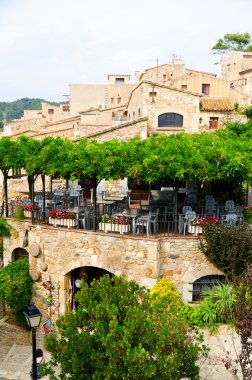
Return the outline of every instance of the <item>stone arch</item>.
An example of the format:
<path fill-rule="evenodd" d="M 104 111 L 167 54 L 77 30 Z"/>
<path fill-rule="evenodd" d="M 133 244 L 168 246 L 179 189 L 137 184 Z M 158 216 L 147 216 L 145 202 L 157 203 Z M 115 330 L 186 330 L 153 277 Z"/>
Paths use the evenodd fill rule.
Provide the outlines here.
<path fill-rule="evenodd" d="M 201 269 L 197 268 L 191 271 L 187 271 L 186 274 L 183 279 L 183 283 L 182 298 L 184 303 L 192 302 L 193 288 L 193 283 L 198 279 L 205 276 L 218 275 L 223 275 L 223 272 L 216 268 L 210 263 L 209 262 L 205 262 L 203 266 L 202 264 Z"/>
<path fill-rule="evenodd" d="M 212 289 L 216 284 L 225 282 L 226 278 L 226 276 L 218 274 L 213 274 L 215 275 L 209 275 L 201 277 L 194 281 L 193 285 L 192 296 L 192 301 L 199 301 L 202 291 Z"/>
<path fill-rule="evenodd" d="M 14 262 L 20 259 L 21 258 L 28 258 L 29 260 L 29 254 L 27 250 L 21 247 L 16 247 L 12 252 L 12 262 Z"/>
<path fill-rule="evenodd" d="M 68 312 L 77 306 L 76 302 L 74 299 L 75 294 L 80 290 L 81 286 L 81 281 L 84 280 L 90 287 L 90 285 L 94 279 L 98 279 L 104 275 L 108 274 L 112 278 L 113 273 L 105 269 L 93 266 L 85 266 L 81 266 L 76 268 L 69 272 L 65 276 L 65 301 L 66 299 L 65 310 Z"/>
<path fill-rule="evenodd" d="M 100 269 L 105 270 L 119 276 L 123 274 L 123 270 L 117 271 L 113 270 L 110 266 L 104 263 L 100 263 L 100 257 L 96 255 L 91 255 L 93 256 L 85 257 L 81 257 L 77 260 L 75 261 L 73 260 L 68 262 L 68 264 L 63 268 L 62 275 L 65 276 L 67 275 L 75 269 L 79 268 L 80 267 L 91 266 L 96 267 Z"/>

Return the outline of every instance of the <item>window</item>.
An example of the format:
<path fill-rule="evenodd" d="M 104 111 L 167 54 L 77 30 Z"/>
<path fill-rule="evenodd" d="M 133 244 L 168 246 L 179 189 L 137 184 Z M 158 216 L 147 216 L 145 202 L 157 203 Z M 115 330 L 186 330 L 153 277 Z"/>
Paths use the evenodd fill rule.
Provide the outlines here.
<path fill-rule="evenodd" d="M 158 127 L 182 127 L 183 125 L 183 116 L 179 114 L 173 113 L 166 113 L 158 116 Z"/>
<path fill-rule="evenodd" d="M 200 300 L 200 296 L 202 292 L 202 291 L 212 289 L 214 286 L 219 284 L 220 283 L 224 283 L 226 279 L 224 275 L 207 275 L 209 276 L 204 276 L 196 280 L 193 284 L 193 290 L 192 301 L 198 301 Z"/>
<path fill-rule="evenodd" d="M 70 110 L 70 105 L 63 105 L 62 108 L 63 112 L 69 112 Z"/>
<path fill-rule="evenodd" d="M 118 97 L 117 102 L 119 105 L 121 102 L 121 97 Z"/>
<path fill-rule="evenodd" d="M 48 113 L 49 115 L 53 115 L 54 113 L 54 109 L 48 109 Z"/>
<path fill-rule="evenodd" d="M 116 84 L 124 84 L 124 78 L 116 78 L 115 81 Z"/>
<path fill-rule="evenodd" d="M 133 120 L 135 117 L 135 111 L 133 111 Z"/>
<path fill-rule="evenodd" d="M 28 252 L 24 249 L 20 247 L 19 247 L 15 249 L 14 250 L 12 254 L 13 254 L 13 262 L 15 262 L 20 259 L 27 258 L 29 258 L 29 256 Z"/>
<path fill-rule="evenodd" d="M 205 95 L 209 95 L 210 93 L 210 84 L 202 84 L 202 93 Z"/>
<path fill-rule="evenodd" d="M 218 119 L 220 118 L 216 117 L 210 117 L 209 122 L 209 127 L 210 129 L 214 129 L 218 128 Z"/>
<path fill-rule="evenodd" d="M 138 117 L 141 117 L 141 111 L 139 107 L 138 112 Z"/>
<path fill-rule="evenodd" d="M 114 102 L 114 97 L 111 97 L 111 104 L 115 103 Z"/>
<path fill-rule="evenodd" d="M 166 80 L 166 74 L 163 74 L 163 80 Z"/>
<path fill-rule="evenodd" d="M 183 84 L 185 85 L 181 85 L 181 89 L 187 90 L 187 85 Z"/>

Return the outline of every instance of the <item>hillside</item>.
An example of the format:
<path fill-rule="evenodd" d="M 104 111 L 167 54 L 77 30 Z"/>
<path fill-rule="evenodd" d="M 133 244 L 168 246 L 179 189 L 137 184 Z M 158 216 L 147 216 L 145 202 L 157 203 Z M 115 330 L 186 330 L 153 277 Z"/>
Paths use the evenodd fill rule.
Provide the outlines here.
<path fill-rule="evenodd" d="M 18 119 L 23 116 L 23 111 L 26 110 L 30 110 L 34 109 L 38 110 L 41 109 L 41 103 L 44 102 L 55 105 L 59 105 L 61 103 L 54 102 L 50 102 L 43 99 L 35 98 L 23 98 L 10 102 L 0 102 L 0 127 L 3 120 L 10 121 L 14 119 Z"/>

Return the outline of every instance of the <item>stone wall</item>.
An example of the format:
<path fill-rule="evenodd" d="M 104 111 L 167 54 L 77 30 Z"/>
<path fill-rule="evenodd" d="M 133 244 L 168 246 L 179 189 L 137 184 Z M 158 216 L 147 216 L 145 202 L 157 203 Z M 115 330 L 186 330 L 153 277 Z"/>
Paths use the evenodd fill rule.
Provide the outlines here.
<path fill-rule="evenodd" d="M 17 222 L 9 220 L 17 232 L 17 236 L 4 239 L 4 266 L 13 260 L 13 252 L 15 248 L 23 247 L 23 240 L 26 228 L 28 232 L 29 243 L 28 248 L 31 272 L 36 280 L 34 284 L 34 299 L 39 308 L 46 313 L 46 298 L 49 291 L 43 286 L 49 281 L 59 284 L 59 300 L 60 305 L 58 315 L 63 314 L 67 307 L 67 297 L 69 276 L 72 270 L 81 267 L 90 266 L 104 269 L 116 275 L 125 275 L 127 279 L 136 281 L 140 284 L 150 288 L 155 284 L 158 279 L 164 277 L 172 279 L 180 292 L 184 302 L 190 302 L 192 298 L 192 282 L 202 276 L 220 273 L 205 257 L 198 249 L 199 237 L 174 237 L 157 239 L 104 233 L 52 227 L 48 226 L 35 226 L 27 222 Z M 39 250 L 35 255 L 34 250 Z"/>

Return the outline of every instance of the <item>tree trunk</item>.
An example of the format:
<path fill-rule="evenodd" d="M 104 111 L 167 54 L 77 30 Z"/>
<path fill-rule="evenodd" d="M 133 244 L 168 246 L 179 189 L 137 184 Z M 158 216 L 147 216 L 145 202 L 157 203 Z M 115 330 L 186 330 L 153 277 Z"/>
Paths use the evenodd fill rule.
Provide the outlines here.
<path fill-rule="evenodd" d="M 33 176 L 29 175 L 28 176 L 27 178 L 28 182 L 29 196 L 30 200 L 32 197 L 32 181 L 31 177 Z"/>
<path fill-rule="evenodd" d="M 4 216 L 7 217 L 8 217 L 9 212 L 8 201 L 8 171 L 10 170 L 4 170 L 2 171 L 3 175 L 3 186 L 2 203 L 2 214 L 6 215 Z"/>
<path fill-rule="evenodd" d="M 45 221 L 45 216 L 46 218 L 45 212 L 46 208 L 45 195 L 45 175 L 41 175 L 42 179 L 42 193 L 43 197 L 42 212 L 42 221 Z"/>
<path fill-rule="evenodd" d="M 96 189 L 97 191 L 97 186 L 99 182 L 97 179 L 95 179 L 91 181 L 92 185 L 93 193 L 93 231 L 96 231 L 96 226 L 97 226 L 96 222 L 97 216 L 97 196 Z"/>

